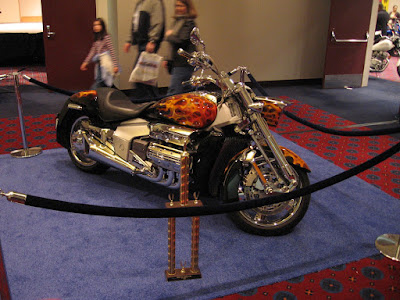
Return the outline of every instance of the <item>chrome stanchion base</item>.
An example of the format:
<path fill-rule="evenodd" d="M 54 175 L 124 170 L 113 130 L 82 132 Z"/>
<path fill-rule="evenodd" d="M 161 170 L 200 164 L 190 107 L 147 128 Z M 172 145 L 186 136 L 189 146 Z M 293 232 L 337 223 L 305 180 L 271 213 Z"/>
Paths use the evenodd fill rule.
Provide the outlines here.
<path fill-rule="evenodd" d="M 12 156 L 16 158 L 26 158 L 36 156 L 42 153 L 42 148 L 40 147 L 30 147 L 32 148 L 21 149 L 15 150 L 10 153 L 11 155 Z"/>
<path fill-rule="evenodd" d="M 396 261 L 400 261 L 400 234 L 383 234 L 376 239 L 375 244 L 376 248 L 385 256 L 391 259 Z"/>

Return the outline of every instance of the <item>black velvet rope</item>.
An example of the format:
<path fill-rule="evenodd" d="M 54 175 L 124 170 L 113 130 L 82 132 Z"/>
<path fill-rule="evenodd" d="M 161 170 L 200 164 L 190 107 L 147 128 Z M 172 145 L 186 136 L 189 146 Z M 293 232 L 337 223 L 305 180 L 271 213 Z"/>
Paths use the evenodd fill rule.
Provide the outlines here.
<path fill-rule="evenodd" d="M 54 87 L 39 81 L 33 78 L 30 78 L 28 81 L 46 89 L 51 90 L 58 93 L 64 94 L 70 96 L 71 96 L 75 93 L 70 91 L 69 91 Z"/>
<path fill-rule="evenodd" d="M 374 130 L 362 131 L 341 131 L 328 128 L 315 124 L 312 123 L 306 120 L 302 119 L 291 113 L 285 110 L 284 109 L 283 113 L 290 118 L 300 123 L 309 127 L 325 133 L 336 135 L 345 136 L 373 136 L 386 135 L 400 132 L 400 127 L 391 128 Z"/>
<path fill-rule="evenodd" d="M 303 119 L 298 117 L 290 112 L 284 110 L 283 113 L 290 118 L 302 124 L 319 131 L 329 134 L 337 135 L 342 136 L 372 136 L 387 135 L 400 132 L 400 127 L 383 129 L 363 131 L 348 131 L 336 130 L 328 128 L 315 124 Z M 250 80 L 263 96 L 268 96 L 268 94 L 262 86 L 257 82 L 253 76 L 249 72 L 248 76 Z"/>
<path fill-rule="evenodd" d="M 366 170 L 385 160 L 396 153 L 400 151 L 400 142 L 377 156 L 353 168 L 326 179 L 289 193 L 282 194 L 258 199 L 241 202 L 235 202 L 212 206 L 155 209 L 125 208 L 100 206 L 74 203 L 48 199 L 29 195 L 27 197 L 25 205 L 60 211 L 93 215 L 97 215 L 115 217 L 142 218 L 160 218 L 183 217 L 211 215 L 226 213 L 254 208 L 286 201 L 315 192 L 345 180 Z"/>

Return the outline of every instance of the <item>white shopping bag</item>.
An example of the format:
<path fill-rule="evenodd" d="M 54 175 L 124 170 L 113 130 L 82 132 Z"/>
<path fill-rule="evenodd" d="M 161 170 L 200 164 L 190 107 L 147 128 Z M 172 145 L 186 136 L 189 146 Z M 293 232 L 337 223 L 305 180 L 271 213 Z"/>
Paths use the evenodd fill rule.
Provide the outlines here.
<path fill-rule="evenodd" d="M 159 72 L 159 68 L 162 61 L 162 57 L 157 54 L 153 53 L 149 53 L 145 51 L 143 51 L 140 56 L 136 65 L 129 78 L 129 82 L 138 82 L 146 84 L 155 86 L 157 83 Z"/>

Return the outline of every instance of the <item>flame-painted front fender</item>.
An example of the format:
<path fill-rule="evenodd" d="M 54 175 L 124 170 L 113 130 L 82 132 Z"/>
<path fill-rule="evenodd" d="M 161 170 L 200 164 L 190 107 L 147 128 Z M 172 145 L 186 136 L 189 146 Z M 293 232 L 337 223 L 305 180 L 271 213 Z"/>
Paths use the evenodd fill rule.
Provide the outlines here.
<path fill-rule="evenodd" d="M 291 150 L 288 149 L 284 147 L 280 146 L 280 148 L 282 151 L 285 157 L 288 161 L 290 164 L 298 166 L 304 169 L 308 172 L 311 172 L 311 170 L 309 167 L 301 157 Z"/>

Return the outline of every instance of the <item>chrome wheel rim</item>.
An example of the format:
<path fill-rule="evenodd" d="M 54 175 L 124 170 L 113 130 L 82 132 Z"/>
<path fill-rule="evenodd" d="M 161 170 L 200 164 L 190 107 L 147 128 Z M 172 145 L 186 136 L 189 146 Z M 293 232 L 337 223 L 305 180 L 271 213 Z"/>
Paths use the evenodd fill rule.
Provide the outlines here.
<path fill-rule="evenodd" d="M 279 226 L 289 221 L 298 211 L 302 201 L 302 196 L 288 201 L 279 203 L 241 211 L 239 213 L 246 221 L 261 228 L 271 228 Z M 238 192 L 239 201 L 247 201 L 271 196 L 265 190 L 261 181 L 256 172 L 252 168 L 244 177 L 242 181 L 239 183 Z M 274 179 L 274 175 L 266 168 L 264 168 L 263 173 L 265 178 L 269 183 L 273 183 Z M 302 188 L 302 184 L 296 171 L 295 172 L 297 178 L 296 179 L 298 183 L 298 188 Z M 273 187 L 275 192 L 279 192 L 275 183 Z"/>

